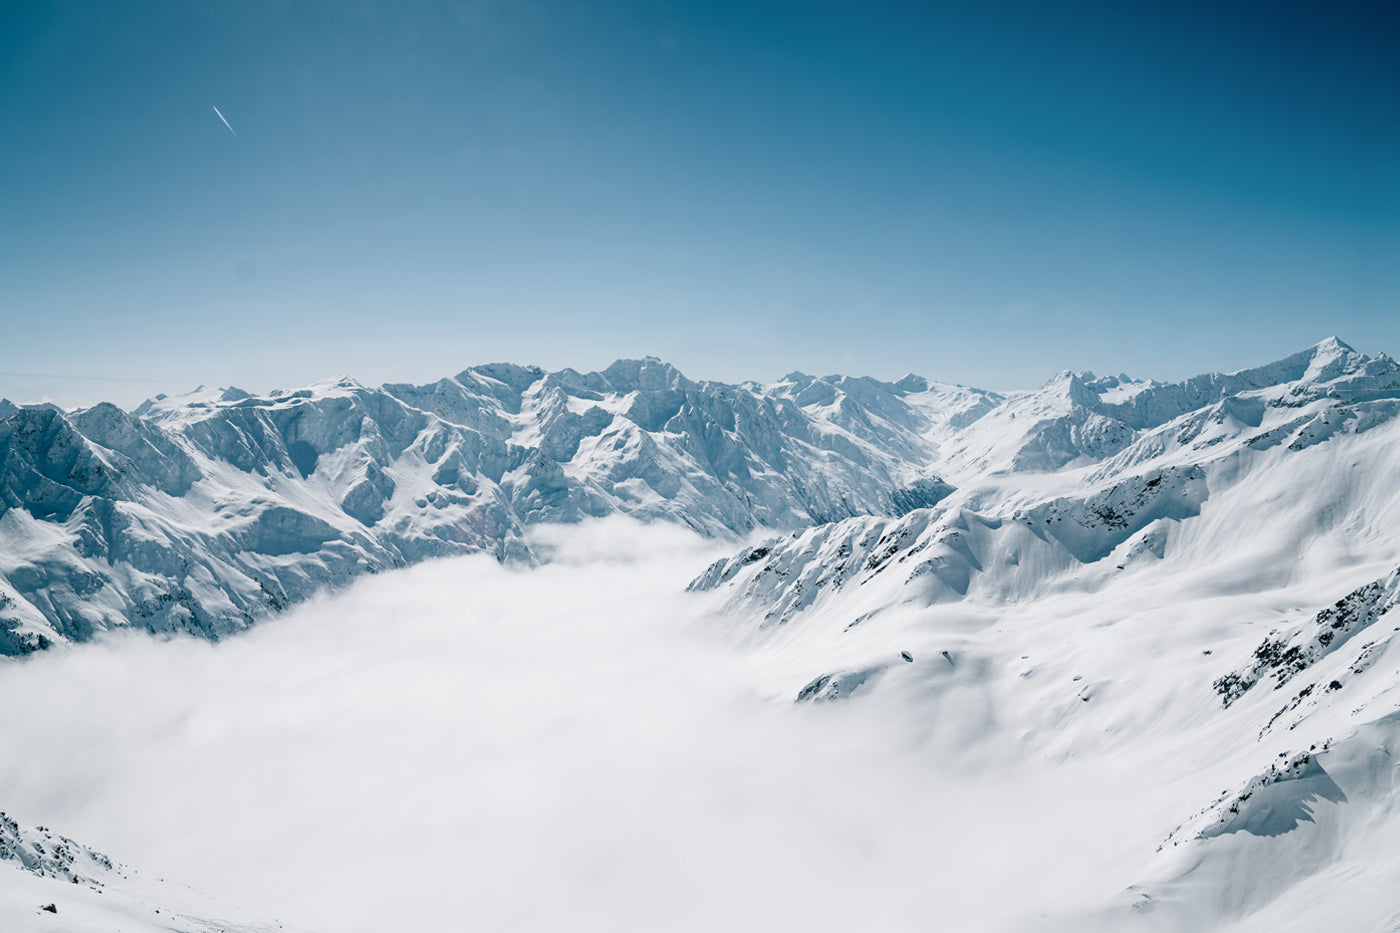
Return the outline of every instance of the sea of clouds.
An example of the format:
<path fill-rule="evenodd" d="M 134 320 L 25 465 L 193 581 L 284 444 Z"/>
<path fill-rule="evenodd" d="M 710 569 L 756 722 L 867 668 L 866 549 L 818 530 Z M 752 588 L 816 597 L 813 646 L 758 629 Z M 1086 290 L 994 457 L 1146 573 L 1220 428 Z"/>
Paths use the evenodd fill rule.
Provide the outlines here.
<path fill-rule="evenodd" d="M 398 930 L 614 930 L 980 929 L 1020 923 L 1117 889 L 1132 878 L 1113 863 L 1116 811 L 1098 805 L 1102 790 L 1073 769 L 954 768 L 918 741 L 922 722 L 937 711 L 877 700 L 800 706 L 781 700 L 724 636 L 746 620 L 715 621 L 713 603 L 683 588 L 717 554 L 715 544 L 670 527 L 616 520 L 538 531 L 532 543 L 550 562 L 531 570 L 504 566 L 485 556 L 443 560 L 364 580 L 219 644 L 125 634 L 0 666 L 0 804 L 19 820 L 47 825 L 152 874 L 185 883 L 245 911 L 323 933 Z"/>

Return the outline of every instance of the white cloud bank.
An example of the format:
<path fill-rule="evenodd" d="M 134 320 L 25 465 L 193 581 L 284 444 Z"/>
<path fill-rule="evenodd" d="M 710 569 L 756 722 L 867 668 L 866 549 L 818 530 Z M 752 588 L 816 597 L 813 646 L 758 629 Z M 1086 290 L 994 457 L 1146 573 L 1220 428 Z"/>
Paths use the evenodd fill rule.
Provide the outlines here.
<path fill-rule="evenodd" d="M 130 636 L 44 654 L 0 669 L 0 707 L 8 711 L 0 739 L 0 803 L 20 820 L 46 824 L 146 870 L 194 886 L 240 908 L 324 933 L 399 930 L 978 930 L 1122 889 L 1132 869 L 1116 863 L 1129 816 L 1096 802 L 1109 775 L 1096 778 L 1063 766 L 1044 774 L 956 771 L 915 741 L 922 710 L 879 702 L 805 707 L 773 703 L 748 679 L 753 673 L 695 624 L 708 604 L 679 592 L 710 558 L 706 543 L 670 528 L 611 522 L 544 533 L 558 563 L 525 572 L 483 558 L 451 559 L 369 579 L 220 645 Z"/>

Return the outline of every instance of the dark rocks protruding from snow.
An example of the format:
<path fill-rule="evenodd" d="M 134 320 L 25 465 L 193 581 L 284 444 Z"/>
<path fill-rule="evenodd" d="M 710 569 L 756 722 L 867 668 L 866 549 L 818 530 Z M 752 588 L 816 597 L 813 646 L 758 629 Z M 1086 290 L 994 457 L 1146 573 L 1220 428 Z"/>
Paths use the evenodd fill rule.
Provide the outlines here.
<path fill-rule="evenodd" d="M 101 885 L 103 877 L 119 870 L 109 857 L 67 838 L 54 833 L 44 827 L 24 827 L 0 810 L 0 860 L 14 862 L 31 873 L 68 882 Z"/>
<path fill-rule="evenodd" d="M 1214 687 L 1224 706 L 1229 707 L 1263 679 L 1272 678 L 1276 690 L 1330 655 L 1334 654 L 1392 610 L 1400 599 L 1400 567 L 1387 576 L 1358 588 L 1322 610 L 1290 634 L 1271 634 L 1256 648 L 1248 665 L 1224 675 L 1214 682 Z M 1374 640 L 1364 646 L 1353 667 L 1364 664 L 1376 645 Z M 1379 640 L 1387 641 L 1393 633 L 1383 633 Z"/>
<path fill-rule="evenodd" d="M 798 692 L 795 702 L 824 702 L 848 698 L 866 687 L 884 671 L 883 666 L 858 670 L 838 672 L 820 675 L 809 682 Z"/>
<path fill-rule="evenodd" d="M 926 477 L 915 481 L 907 486 L 895 489 L 891 494 L 892 513 L 899 517 L 917 509 L 931 508 L 955 491 L 953 486 L 935 477 Z"/>

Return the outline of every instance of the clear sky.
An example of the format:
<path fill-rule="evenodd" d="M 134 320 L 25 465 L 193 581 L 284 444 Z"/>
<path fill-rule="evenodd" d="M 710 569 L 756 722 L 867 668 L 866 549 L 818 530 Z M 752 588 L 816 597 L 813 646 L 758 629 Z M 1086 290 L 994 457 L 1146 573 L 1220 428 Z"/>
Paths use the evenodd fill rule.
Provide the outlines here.
<path fill-rule="evenodd" d="M 1170 378 L 1267 362 L 1335 333 L 1362 351 L 1400 353 L 1400 6 L 1378 3 L 973 3 L 575 2 L 34 2 L 8 0 L 0 19 L 0 397 L 79 404 L 232 383 L 257 392 L 348 373 L 365 382 L 426 381 L 493 359 L 595 370 L 622 356 L 661 355 L 695 378 L 770 379 L 794 369 L 896 378 L 906 372 L 993 388 L 1031 387 L 1062 367 Z"/>

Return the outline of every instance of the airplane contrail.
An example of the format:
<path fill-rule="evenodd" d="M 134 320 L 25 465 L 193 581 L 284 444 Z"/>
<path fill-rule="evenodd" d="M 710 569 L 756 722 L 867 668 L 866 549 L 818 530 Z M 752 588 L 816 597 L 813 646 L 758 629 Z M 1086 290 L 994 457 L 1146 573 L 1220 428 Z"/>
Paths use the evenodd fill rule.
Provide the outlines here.
<path fill-rule="evenodd" d="M 213 109 L 216 114 L 224 124 L 236 138 L 238 138 L 236 133 L 223 115 L 215 105 Z"/>

